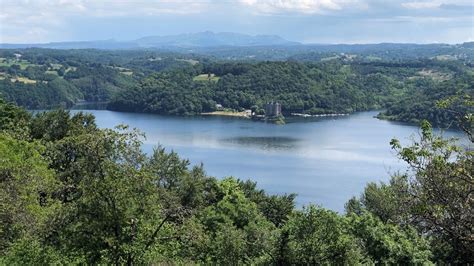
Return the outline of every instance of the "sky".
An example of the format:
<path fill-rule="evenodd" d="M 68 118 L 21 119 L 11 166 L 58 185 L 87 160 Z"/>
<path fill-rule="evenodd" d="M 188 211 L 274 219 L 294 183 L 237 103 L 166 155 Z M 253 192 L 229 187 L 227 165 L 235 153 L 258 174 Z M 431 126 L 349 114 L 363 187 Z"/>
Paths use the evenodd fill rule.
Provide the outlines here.
<path fill-rule="evenodd" d="M 146 36 L 157 35 L 169 35 L 207 31 L 222 32 L 234 32 L 254 35 L 261 34 L 278 35 L 286 39 L 306 43 L 377 43 L 384 42 L 407 43 L 460 43 L 474 40 L 474 0 L 273 0 L 0 0 L 0 43 L 36 43 L 66 41 L 107 40 L 131 40 Z"/>

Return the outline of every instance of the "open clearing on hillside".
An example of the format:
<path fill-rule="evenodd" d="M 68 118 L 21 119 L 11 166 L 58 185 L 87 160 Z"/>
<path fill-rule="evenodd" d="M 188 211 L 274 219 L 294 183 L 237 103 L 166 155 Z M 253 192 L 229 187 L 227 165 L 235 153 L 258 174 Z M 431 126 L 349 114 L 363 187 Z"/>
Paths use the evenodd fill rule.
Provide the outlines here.
<path fill-rule="evenodd" d="M 435 59 L 440 60 L 455 60 L 457 59 L 456 56 L 450 55 L 438 55 L 434 57 Z"/>
<path fill-rule="evenodd" d="M 194 66 L 195 65 L 199 63 L 199 61 L 191 59 L 176 59 L 177 61 L 181 61 L 189 63 Z"/>
<path fill-rule="evenodd" d="M 38 81 L 34 80 L 24 77 L 15 77 L 17 78 L 13 78 L 9 79 L 13 82 L 17 82 L 15 81 L 21 82 L 27 84 L 36 84 L 37 82 Z"/>
<path fill-rule="evenodd" d="M 196 81 L 208 81 L 217 82 L 219 79 L 219 77 L 214 74 L 201 74 L 199 75 L 194 77 L 193 80 Z"/>
<path fill-rule="evenodd" d="M 58 72 L 55 70 L 49 70 L 45 71 L 45 74 L 50 74 L 57 75 L 58 77 Z"/>
<path fill-rule="evenodd" d="M 3 66 L 10 67 L 13 65 L 19 65 L 22 70 L 24 70 L 29 66 L 40 66 L 29 62 L 26 60 L 18 60 L 14 59 L 0 58 L 0 66 Z"/>
<path fill-rule="evenodd" d="M 133 71 L 131 69 L 123 67 L 113 66 L 111 68 L 119 70 L 121 74 L 127 75 L 129 76 L 133 75 Z"/>
<path fill-rule="evenodd" d="M 436 81 L 438 81 L 440 82 L 448 80 L 452 78 L 452 75 L 448 73 L 438 71 L 430 69 L 424 69 L 420 71 L 419 70 L 418 74 L 423 77 L 429 77 Z"/>

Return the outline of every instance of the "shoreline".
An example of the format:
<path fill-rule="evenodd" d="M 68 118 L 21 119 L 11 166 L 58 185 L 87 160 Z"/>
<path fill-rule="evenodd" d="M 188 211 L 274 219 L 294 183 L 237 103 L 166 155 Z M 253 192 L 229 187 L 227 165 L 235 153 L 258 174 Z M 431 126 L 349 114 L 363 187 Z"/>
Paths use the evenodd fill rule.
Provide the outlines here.
<path fill-rule="evenodd" d="M 346 116 L 350 115 L 349 113 L 345 113 L 327 114 L 317 114 L 313 115 L 300 113 L 291 113 L 291 116 L 302 117 L 306 118 L 307 117 L 327 117 L 342 116 Z"/>
<path fill-rule="evenodd" d="M 236 117 L 249 119 L 252 117 L 245 112 L 237 112 L 219 111 L 216 111 L 212 112 L 208 112 L 202 113 L 199 115 L 208 116 L 221 116 Z"/>

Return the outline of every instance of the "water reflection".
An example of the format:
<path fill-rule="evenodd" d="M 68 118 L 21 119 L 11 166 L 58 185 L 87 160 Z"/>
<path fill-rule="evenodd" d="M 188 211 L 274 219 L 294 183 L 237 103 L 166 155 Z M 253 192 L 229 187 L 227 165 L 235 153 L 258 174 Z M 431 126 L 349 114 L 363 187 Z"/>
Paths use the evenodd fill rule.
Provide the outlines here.
<path fill-rule="evenodd" d="M 221 139 L 222 142 L 242 146 L 262 149 L 263 150 L 292 150 L 298 148 L 299 144 L 302 140 L 297 138 L 290 137 L 284 136 L 240 136 L 236 137 L 228 138 Z"/>

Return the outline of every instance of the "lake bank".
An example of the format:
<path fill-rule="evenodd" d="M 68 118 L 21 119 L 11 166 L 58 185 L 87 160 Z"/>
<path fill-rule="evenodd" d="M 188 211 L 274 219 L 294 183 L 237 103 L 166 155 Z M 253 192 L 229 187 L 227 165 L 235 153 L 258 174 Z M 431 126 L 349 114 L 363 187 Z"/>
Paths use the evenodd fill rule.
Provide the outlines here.
<path fill-rule="evenodd" d="M 244 111 L 240 112 L 221 111 L 216 111 L 212 112 L 205 112 L 200 114 L 200 115 L 205 116 L 222 116 L 235 117 L 251 119 L 251 115 Z"/>

